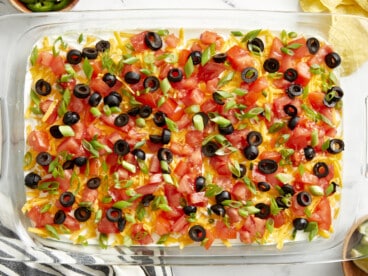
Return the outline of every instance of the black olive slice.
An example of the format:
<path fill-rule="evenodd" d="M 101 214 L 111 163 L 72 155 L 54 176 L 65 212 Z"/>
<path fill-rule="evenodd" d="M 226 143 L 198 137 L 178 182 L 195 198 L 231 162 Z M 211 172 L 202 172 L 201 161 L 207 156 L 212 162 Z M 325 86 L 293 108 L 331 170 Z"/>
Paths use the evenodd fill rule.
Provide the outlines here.
<path fill-rule="evenodd" d="M 108 107 L 112 107 L 119 106 L 122 101 L 122 97 L 121 96 L 118 92 L 114 91 L 112 91 L 105 97 L 104 98 L 104 104 L 110 106 Z"/>
<path fill-rule="evenodd" d="M 259 151 L 257 147 L 253 145 L 249 145 L 244 148 L 243 153 L 247 160 L 253 160 L 257 158 L 259 154 Z"/>
<path fill-rule="evenodd" d="M 313 172 L 318 178 L 322 178 L 327 176 L 329 173 L 329 168 L 327 164 L 323 162 L 317 162 L 313 167 Z"/>
<path fill-rule="evenodd" d="M 264 160 L 260 160 L 260 161 L 258 164 L 258 169 L 261 173 L 266 174 L 271 174 L 277 171 L 278 167 L 278 166 L 277 162 L 271 159 L 262 159 Z"/>
<path fill-rule="evenodd" d="M 227 58 L 227 54 L 225 53 L 217 53 L 219 54 L 215 54 L 213 57 L 213 61 L 216 63 L 223 63 L 225 62 Z"/>
<path fill-rule="evenodd" d="M 87 187 L 90 189 L 96 189 L 100 186 L 101 182 L 101 179 L 98 177 L 92 177 L 94 178 L 90 178 L 87 182 Z"/>
<path fill-rule="evenodd" d="M 65 219 L 66 219 L 66 215 L 64 211 L 63 210 L 59 210 L 55 213 L 53 221 L 56 224 L 60 224 L 64 223 Z"/>
<path fill-rule="evenodd" d="M 87 157 L 83 156 L 81 156 L 74 158 L 73 161 L 76 166 L 81 167 L 87 164 Z"/>
<path fill-rule="evenodd" d="M 222 192 L 216 195 L 215 197 L 216 203 L 220 204 L 224 201 L 227 200 L 231 200 L 231 194 L 227 191 L 222 191 Z"/>
<path fill-rule="evenodd" d="M 151 142 L 155 144 L 159 144 L 162 143 L 162 137 L 161 135 L 151 134 L 150 136 L 149 134 L 149 138 Z"/>
<path fill-rule="evenodd" d="M 152 113 L 152 108 L 148 105 L 144 105 L 140 107 L 139 112 L 139 116 L 142 118 L 148 118 Z"/>
<path fill-rule="evenodd" d="M 156 125 L 156 126 L 161 127 L 165 126 L 166 124 L 166 114 L 164 112 L 158 111 L 153 115 L 153 120 Z"/>
<path fill-rule="evenodd" d="M 110 73 L 105 73 L 102 79 L 107 85 L 111 88 L 116 84 L 117 80 L 116 76 Z"/>
<path fill-rule="evenodd" d="M 286 209 L 290 207 L 291 206 L 291 202 L 290 198 L 286 197 L 279 196 L 277 197 L 276 198 L 276 202 L 278 207 L 281 208 Z"/>
<path fill-rule="evenodd" d="M 271 189 L 271 185 L 267 182 L 265 182 L 261 181 L 263 182 L 258 182 L 257 185 L 258 189 L 263 192 L 266 192 L 270 190 Z"/>
<path fill-rule="evenodd" d="M 183 78 L 183 73 L 181 69 L 177 68 L 173 68 L 169 70 L 167 77 L 170 82 L 180 82 Z"/>
<path fill-rule="evenodd" d="M 74 168 L 74 164 L 75 165 L 73 160 L 68 160 L 64 162 L 62 166 L 63 169 L 66 170 L 70 170 Z"/>
<path fill-rule="evenodd" d="M 303 89 L 301 85 L 297 84 L 293 84 L 289 86 L 286 90 L 287 95 L 292 99 L 298 96 L 302 95 L 303 91 Z"/>
<path fill-rule="evenodd" d="M 100 102 L 102 99 L 102 97 L 100 93 L 96 92 L 92 93 L 88 100 L 88 104 L 93 107 L 94 107 L 98 106 Z"/>
<path fill-rule="evenodd" d="M 80 117 L 78 113 L 71 111 L 67 111 L 63 116 L 63 123 L 70 126 L 76 124 L 80 119 Z"/>
<path fill-rule="evenodd" d="M 125 73 L 124 77 L 124 81 L 129 84 L 137 84 L 140 80 L 141 77 L 140 74 L 133 71 L 128 71 L 130 72 Z"/>
<path fill-rule="evenodd" d="M 223 101 L 223 97 L 219 94 L 221 93 L 215 92 L 213 92 L 212 95 L 212 97 L 216 104 L 217 103 L 219 105 L 223 105 L 226 103 Z"/>
<path fill-rule="evenodd" d="M 341 64 L 341 57 L 335 52 L 331 52 L 325 56 L 325 62 L 328 67 L 332 69 L 336 68 L 337 67 Z"/>
<path fill-rule="evenodd" d="M 144 88 L 149 90 L 149 92 L 154 92 L 160 88 L 160 81 L 157 77 L 153 76 L 149 76 L 144 79 L 143 84 Z"/>
<path fill-rule="evenodd" d="M 132 152 L 132 153 L 136 158 L 140 160 L 144 160 L 146 159 L 146 155 L 144 151 L 141 149 L 134 149 Z"/>
<path fill-rule="evenodd" d="M 78 84 L 74 87 L 73 92 L 74 96 L 78 97 L 76 98 L 84 99 L 88 97 L 90 95 L 91 91 L 90 87 L 86 84 Z"/>
<path fill-rule="evenodd" d="M 189 216 L 190 215 L 193 213 L 196 213 L 197 212 L 197 208 L 198 207 L 194 206 L 186 205 L 188 206 L 184 206 L 183 209 L 184 213 Z"/>
<path fill-rule="evenodd" d="M 234 132 L 234 128 L 232 124 L 230 124 L 226 126 L 220 126 L 219 124 L 218 129 L 220 134 L 225 135 L 229 135 L 233 133 Z"/>
<path fill-rule="evenodd" d="M 329 153 L 333 154 L 337 154 L 343 151 L 344 149 L 344 144 L 343 140 L 339 139 L 331 139 L 329 142 L 329 146 L 327 150 Z"/>
<path fill-rule="evenodd" d="M 189 230 L 189 236 L 192 240 L 196 242 L 200 242 L 204 240 L 206 237 L 206 231 L 202 226 L 198 225 L 193 225 Z"/>
<path fill-rule="evenodd" d="M 195 191 L 198 192 L 202 191 L 205 187 L 206 183 L 206 179 L 202 176 L 198 176 L 197 178 L 196 176 L 195 183 Z"/>
<path fill-rule="evenodd" d="M 303 149 L 304 151 L 304 155 L 306 159 L 306 160 L 310 161 L 311 160 L 316 156 L 316 153 L 313 147 L 309 146 L 307 146 Z"/>
<path fill-rule="evenodd" d="M 84 222 L 88 220 L 91 216 L 91 210 L 86 207 L 80 206 L 82 207 L 78 207 L 74 212 L 74 217 L 80 222 Z"/>
<path fill-rule="evenodd" d="M 212 141 L 209 141 L 209 142 L 202 146 L 202 153 L 207 157 L 212 157 L 216 155 L 216 151 L 220 148 L 218 144 Z"/>
<path fill-rule="evenodd" d="M 308 206 L 310 205 L 312 201 L 312 197 L 311 196 L 308 192 L 304 191 L 297 193 L 297 201 L 299 205 L 304 206 L 302 207 Z"/>
<path fill-rule="evenodd" d="M 46 96 L 50 94 L 52 89 L 51 86 L 51 84 L 43 79 L 39 79 L 35 84 L 35 89 L 36 93 L 42 96 Z"/>
<path fill-rule="evenodd" d="M 154 51 L 156 51 L 162 48 L 162 44 L 163 45 L 161 37 L 155 32 L 147 32 L 144 37 L 144 41 L 147 47 Z"/>
<path fill-rule="evenodd" d="M 344 94 L 343 90 L 339 87 L 338 86 L 334 86 L 329 89 L 325 95 L 323 102 L 327 107 L 334 107 L 338 101 L 339 102 L 341 100 Z"/>
<path fill-rule="evenodd" d="M 192 120 L 194 125 L 194 117 L 197 116 L 201 116 L 203 122 L 203 126 L 206 127 L 209 121 L 209 117 L 206 113 L 202 112 L 198 112 L 194 114 Z"/>
<path fill-rule="evenodd" d="M 258 72 L 256 68 L 252 67 L 248 67 L 244 69 L 243 69 L 241 73 L 241 79 L 245 82 L 249 84 L 249 83 L 253 83 L 258 77 Z"/>
<path fill-rule="evenodd" d="M 192 51 L 189 56 L 192 58 L 193 65 L 197 65 L 201 63 L 202 55 L 203 54 L 199 51 Z"/>
<path fill-rule="evenodd" d="M 113 147 L 113 151 L 120 156 L 124 156 L 128 154 L 130 152 L 130 148 L 129 143 L 124 140 L 120 139 L 116 141 Z"/>
<path fill-rule="evenodd" d="M 285 184 L 281 186 L 281 190 L 283 191 L 284 195 L 291 194 L 289 195 L 294 195 L 295 193 L 294 187 L 292 185 L 288 184 Z"/>
<path fill-rule="evenodd" d="M 279 61 L 273 58 L 269 58 L 264 61 L 263 67 L 265 71 L 270 73 L 274 73 L 278 71 L 280 67 Z"/>
<path fill-rule="evenodd" d="M 105 51 L 110 49 L 110 42 L 105 40 L 101 40 L 96 43 L 95 47 L 98 52 L 105 52 Z"/>
<path fill-rule="evenodd" d="M 55 125 L 51 126 L 49 130 L 51 135 L 55 138 L 58 139 L 63 138 L 63 135 L 60 130 L 58 125 Z"/>
<path fill-rule="evenodd" d="M 154 200 L 155 196 L 152 194 L 147 194 L 143 196 L 141 200 L 141 202 L 144 207 L 148 207 L 149 206 L 151 201 Z"/>
<path fill-rule="evenodd" d="M 301 119 L 297 116 L 290 118 L 287 125 L 290 130 L 294 130 L 295 128 L 298 124 L 300 120 Z"/>
<path fill-rule="evenodd" d="M 114 120 L 114 125 L 118 127 L 122 127 L 128 124 L 130 118 L 128 114 L 126 113 L 122 113 L 118 115 Z"/>
<path fill-rule="evenodd" d="M 288 104 L 284 106 L 283 109 L 285 113 L 289 116 L 294 117 L 297 115 L 297 109 L 294 105 Z"/>
<path fill-rule="evenodd" d="M 162 143 L 163 144 L 169 144 L 171 139 L 171 131 L 168 129 L 163 129 L 161 137 Z"/>
<path fill-rule="evenodd" d="M 310 54 L 316 54 L 318 51 L 320 47 L 320 44 L 317 38 L 313 37 L 311 37 L 307 39 L 306 44 L 307 47 Z"/>
<path fill-rule="evenodd" d="M 232 177 L 236 179 L 244 177 L 246 173 L 246 168 L 244 164 L 239 164 L 239 175 L 237 175 L 233 173 L 232 172 Z"/>
<path fill-rule="evenodd" d="M 117 222 L 122 216 L 122 210 L 114 207 L 110 207 L 112 208 L 107 209 L 106 213 L 106 217 L 109 221 L 113 222 Z"/>
<path fill-rule="evenodd" d="M 247 43 L 247 47 L 249 51 L 257 53 L 260 53 L 264 51 L 264 45 L 263 41 L 259 38 L 256 37 L 251 40 L 250 39 Z"/>
<path fill-rule="evenodd" d="M 259 212 L 254 215 L 259 218 L 264 219 L 268 218 L 271 212 L 270 207 L 270 206 L 264 203 L 259 203 L 254 206 L 261 211 L 259 211 Z"/>
<path fill-rule="evenodd" d="M 140 111 L 140 107 L 134 107 L 132 108 L 127 111 L 128 115 L 132 116 L 134 117 L 138 115 Z"/>
<path fill-rule="evenodd" d="M 25 179 L 24 181 L 26 186 L 32 189 L 36 189 L 38 186 L 39 181 L 41 181 L 41 176 L 33 172 L 29 172 L 25 177 Z"/>
<path fill-rule="evenodd" d="M 219 216 L 224 217 L 226 213 L 226 211 L 223 205 L 221 204 L 215 204 L 210 207 L 210 208 L 212 212 Z"/>
<path fill-rule="evenodd" d="M 91 60 L 96 59 L 98 55 L 98 52 L 96 48 L 91 47 L 87 47 L 82 49 L 82 57 L 87 58 Z"/>
<path fill-rule="evenodd" d="M 256 131 L 250 131 L 247 135 L 246 140 L 249 145 L 258 146 L 263 142 L 262 134 L 260 132 Z"/>
<path fill-rule="evenodd" d="M 69 207 L 73 205 L 75 201 L 75 197 L 72 192 L 67 191 L 65 192 L 64 192 L 60 195 L 59 200 L 60 204 L 64 207 Z"/>
<path fill-rule="evenodd" d="M 126 222 L 127 222 L 125 217 L 122 217 L 118 220 L 117 225 L 119 232 L 123 232 L 125 228 L 126 224 Z"/>
<path fill-rule="evenodd" d="M 158 151 L 157 156 L 160 161 L 166 161 L 168 164 L 172 162 L 173 160 L 173 155 L 170 149 L 166 148 L 160 148 Z"/>
<path fill-rule="evenodd" d="M 296 230 L 302 230 L 306 229 L 306 228 L 308 225 L 308 220 L 307 220 L 304 218 L 295 218 L 293 221 L 293 225 Z"/>
<path fill-rule="evenodd" d="M 42 166 L 47 166 L 51 163 L 52 159 L 51 153 L 50 155 L 48 152 L 41 152 L 37 154 L 36 159 L 36 163 Z"/>
<path fill-rule="evenodd" d="M 82 54 L 79 50 L 75 49 L 72 49 L 68 51 L 66 57 L 67 62 L 73 65 L 75 65 L 79 64 L 82 60 Z"/>
<path fill-rule="evenodd" d="M 296 70 L 292 68 L 289 68 L 284 72 L 283 77 L 284 79 L 290 82 L 292 82 L 296 80 L 298 76 L 298 72 Z"/>

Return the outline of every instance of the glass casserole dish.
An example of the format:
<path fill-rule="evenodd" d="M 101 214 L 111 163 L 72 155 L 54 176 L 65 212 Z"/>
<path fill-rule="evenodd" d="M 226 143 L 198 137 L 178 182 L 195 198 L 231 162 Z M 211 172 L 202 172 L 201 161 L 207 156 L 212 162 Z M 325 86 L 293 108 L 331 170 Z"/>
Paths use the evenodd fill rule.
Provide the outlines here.
<path fill-rule="evenodd" d="M 13 229 L 28 251 L 39 252 L 39 259 L 20 259 L 16 261 L 29 261 L 67 263 L 69 259 L 49 258 L 58 254 L 72 254 L 82 263 L 91 262 L 90 257 L 94 259 L 93 263 L 116 264 L 146 264 L 165 265 L 270 263 L 316 262 L 327 261 L 337 261 L 341 259 L 341 248 L 345 232 L 362 210 L 358 200 L 363 200 L 366 169 L 366 111 L 363 81 L 365 72 L 365 66 L 360 66 L 359 55 L 352 44 L 335 45 L 344 51 L 351 52 L 351 59 L 356 66 L 351 74 L 340 77 L 340 85 L 345 89 L 344 104 L 343 127 L 345 147 L 343 162 L 343 179 L 342 198 L 339 217 L 334 223 L 335 231 L 329 239 L 286 243 L 282 249 L 277 249 L 275 245 L 235 245 L 231 247 L 214 246 L 207 250 L 198 246 L 189 246 L 183 249 L 177 247 L 143 246 L 121 247 L 102 249 L 94 245 L 84 246 L 54 241 L 45 241 L 27 232 L 30 221 L 20 212 L 25 201 L 23 165 L 25 117 L 18 110 L 24 110 L 25 101 L 24 96 L 26 67 L 31 50 L 36 42 L 45 36 L 57 36 L 68 32 L 91 33 L 107 30 L 133 31 L 163 29 L 214 30 L 220 33 L 228 33 L 234 30 L 243 30 L 268 29 L 276 32 L 287 30 L 319 37 L 328 42 L 328 34 L 330 29 L 331 15 L 324 15 L 246 11 L 242 10 L 207 10 L 203 17 L 203 11 L 191 10 L 130 10 L 118 12 L 96 12 L 56 14 L 9 15 L 0 19 L 1 33 L 1 77 L 2 119 L 3 127 L 1 195 L 5 204 L 0 216 L 3 224 Z M 367 23 L 364 18 L 350 18 L 363 26 Z M 15 238 L 9 233 L 4 233 L 2 239 Z M 6 29 L 8 25 L 14 26 L 11 30 Z"/>

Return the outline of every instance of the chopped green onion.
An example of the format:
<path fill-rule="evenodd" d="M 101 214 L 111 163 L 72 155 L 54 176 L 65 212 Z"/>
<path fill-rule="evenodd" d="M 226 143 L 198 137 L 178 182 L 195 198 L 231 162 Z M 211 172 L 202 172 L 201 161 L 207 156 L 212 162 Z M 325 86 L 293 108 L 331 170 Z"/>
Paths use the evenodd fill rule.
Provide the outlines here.
<path fill-rule="evenodd" d="M 49 203 L 47 204 L 45 204 L 40 211 L 40 213 L 45 213 L 50 210 L 50 209 L 52 205 Z"/>
<path fill-rule="evenodd" d="M 185 111 L 187 113 L 191 114 L 195 113 L 200 112 L 200 105 L 198 105 L 194 104 L 196 105 L 192 105 L 186 108 Z"/>
<path fill-rule="evenodd" d="M 132 56 L 130 57 L 129 57 L 123 60 L 124 65 L 125 64 L 129 64 L 130 65 L 135 63 L 139 61 L 140 60 L 136 57 Z"/>
<path fill-rule="evenodd" d="M 253 108 L 250 110 L 245 114 L 244 115 L 245 118 L 253 118 L 264 112 L 264 109 L 260 107 L 257 107 Z"/>
<path fill-rule="evenodd" d="M 294 50 L 299 48 L 303 45 L 299 43 L 293 43 L 287 46 L 288 49 L 293 49 Z"/>
<path fill-rule="evenodd" d="M 142 173 L 143 172 L 144 174 L 148 174 L 149 172 L 148 167 L 144 160 L 137 159 L 139 160 L 137 160 L 138 164 L 138 165 Z"/>
<path fill-rule="evenodd" d="M 244 34 L 240 31 L 231 31 L 231 34 L 234 36 L 243 36 Z"/>
<path fill-rule="evenodd" d="M 32 66 L 34 66 L 36 63 L 38 56 L 38 50 L 37 46 L 33 46 L 35 47 L 33 48 L 30 56 L 30 61 Z"/>
<path fill-rule="evenodd" d="M 229 72 L 222 77 L 219 81 L 217 85 L 217 87 L 221 87 L 223 86 L 232 80 L 235 74 L 233 71 L 231 71 Z"/>
<path fill-rule="evenodd" d="M 283 209 L 279 207 L 275 199 L 273 198 L 271 198 L 270 205 L 270 211 L 272 215 L 276 215 L 280 213 Z"/>
<path fill-rule="evenodd" d="M 249 178 L 245 176 L 245 177 L 242 178 L 243 181 L 247 187 L 251 192 L 252 194 L 256 194 L 257 192 L 256 186 L 255 185 Z"/>
<path fill-rule="evenodd" d="M 323 196 L 324 194 L 324 189 L 323 191 L 322 187 L 315 185 L 311 185 L 309 188 L 310 191 L 312 195 L 317 196 Z"/>
<path fill-rule="evenodd" d="M 171 207 L 166 203 L 164 204 L 160 204 L 159 203 L 158 208 L 166 212 L 168 212 L 172 211 Z"/>
<path fill-rule="evenodd" d="M 157 242 L 157 244 L 164 244 L 167 240 L 169 238 L 170 234 L 165 234 L 161 236 Z"/>
<path fill-rule="evenodd" d="M 88 58 L 84 58 L 83 64 L 82 67 L 83 71 L 88 79 L 89 80 L 91 79 L 93 72 L 94 71 L 92 66 L 89 61 Z"/>
<path fill-rule="evenodd" d="M 194 126 L 196 130 L 203 131 L 204 127 L 203 117 L 199 114 L 195 114 L 192 119 L 193 121 Z"/>
<path fill-rule="evenodd" d="M 110 203 L 112 201 L 112 197 L 110 196 L 106 196 L 102 198 L 102 202 L 105 203 Z"/>
<path fill-rule="evenodd" d="M 317 222 L 312 221 L 310 222 L 309 222 L 305 230 L 303 231 L 308 232 L 309 232 L 309 239 L 310 241 L 314 239 L 313 238 L 318 234 L 318 226 Z"/>
<path fill-rule="evenodd" d="M 142 203 L 139 203 L 137 207 L 136 214 L 138 220 L 141 221 L 142 221 L 146 214 L 146 211 Z"/>
<path fill-rule="evenodd" d="M 90 110 L 91 114 L 95 117 L 100 117 L 102 114 L 98 108 L 96 107 L 91 107 Z"/>
<path fill-rule="evenodd" d="M 174 183 L 174 182 L 170 174 L 163 174 L 164 183 L 165 182 L 173 185 Z"/>
<path fill-rule="evenodd" d="M 81 33 L 78 38 L 78 40 L 77 40 L 79 44 L 82 43 L 84 38 L 83 33 Z"/>
<path fill-rule="evenodd" d="M 146 125 L 145 119 L 143 118 L 137 118 L 136 121 L 136 125 L 141 128 L 144 128 Z"/>
<path fill-rule="evenodd" d="M 45 228 L 49 233 L 51 236 L 58 240 L 60 239 L 59 234 L 58 236 L 57 230 L 51 225 L 47 224 L 46 223 Z"/>
<path fill-rule="evenodd" d="M 285 127 L 285 122 L 275 122 L 275 123 L 271 125 L 268 131 L 270 133 L 275 133 L 279 131 L 283 128 Z"/>
<path fill-rule="evenodd" d="M 28 151 L 25 155 L 23 161 L 23 163 L 24 167 L 29 167 L 27 166 L 31 165 L 33 159 L 32 156 L 31 152 Z"/>
<path fill-rule="evenodd" d="M 133 173 L 137 172 L 136 171 L 136 167 L 135 165 L 128 162 L 124 160 L 122 162 L 123 169 L 124 168 L 130 172 Z"/>
<path fill-rule="evenodd" d="M 161 81 L 160 86 L 160 87 L 164 95 L 165 95 L 170 91 L 171 87 L 171 85 L 168 79 L 169 78 L 165 78 Z"/>
<path fill-rule="evenodd" d="M 137 142 L 134 147 L 134 149 L 136 149 L 140 148 L 146 144 L 146 140 L 142 140 L 138 142 Z"/>
<path fill-rule="evenodd" d="M 170 131 L 174 132 L 178 132 L 179 130 L 177 124 L 166 116 L 165 117 L 165 121 L 167 126 Z"/>
<path fill-rule="evenodd" d="M 209 115 L 210 120 L 220 126 L 227 126 L 231 124 L 231 121 L 215 113 L 211 112 L 207 115 Z"/>
<path fill-rule="evenodd" d="M 258 36 L 262 30 L 261 29 L 258 29 L 250 31 L 243 37 L 242 42 L 252 41 L 250 40 L 252 40 Z"/>
<path fill-rule="evenodd" d="M 113 205 L 114 208 L 122 209 L 132 206 L 132 203 L 128 201 L 121 200 L 119 201 L 118 201 L 115 203 Z"/>
<path fill-rule="evenodd" d="M 205 194 L 206 197 L 211 197 L 216 195 L 222 192 L 223 189 L 217 185 L 213 184 L 208 184 L 210 185 L 207 185 L 205 189 L 206 189 Z"/>
<path fill-rule="evenodd" d="M 98 243 L 99 241 L 99 244 L 102 249 L 107 249 L 108 245 L 108 235 L 106 234 L 101 233 L 99 236 Z"/>
<path fill-rule="evenodd" d="M 291 183 L 293 179 L 293 176 L 289 174 L 285 173 L 278 173 L 277 175 L 276 173 L 276 178 L 281 182 L 284 184 Z"/>
<path fill-rule="evenodd" d="M 318 130 L 314 129 L 313 128 L 311 135 L 311 146 L 313 147 L 317 146 L 319 142 L 318 135 Z"/>
<path fill-rule="evenodd" d="M 288 56 L 293 56 L 294 55 L 294 51 L 293 51 L 290 49 L 286 47 L 281 47 L 281 51 L 285 54 L 290 55 Z"/>
<path fill-rule="evenodd" d="M 220 203 L 224 206 L 228 206 L 234 208 L 238 208 L 244 205 L 242 204 L 244 203 L 238 202 L 240 201 L 230 200 L 225 200 Z"/>
<path fill-rule="evenodd" d="M 243 96 L 247 94 L 248 92 L 247 90 L 239 88 L 236 88 L 231 92 L 237 95 L 238 96 Z"/>
<path fill-rule="evenodd" d="M 169 30 L 165 29 L 160 29 L 162 30 L 158 30 L 157 33 L 159 36 L 165 36 L 169 34 Z"/>
<path fill-rule="evenodd" d="M 166 99 L 165 97 L 161 97 L 158 99 L 157 106 L 159 107 L 163 105 L 165 103 Z"/>
<path fill-rule="evenodd" d="M 186 76 L 186 78 L 190 78 L 190 77 L 194 71 L 194 66 L 193 61 L 191 56 L 190 55 L 184 67 L 184 71 Z"/>
<path fill-rule="evenodd" d="M 274 228 L 274 220 L 272 218 L 268 218 L 270 219 L 267 219 L 266 224 L 266 229 L 271 233 L 273 232 Z"/>
<path fill-rule="evenodd" d="M 239 208 L 238 212 L 240 216 L 246 217 L 250 215 L 255 214 L 260 212 L 260 210 L 254 206 L 246 206 Z"/>
<path fill-rule="evenodd" d="M 201 61 L 201 65 L 204 66 L 211 58 L 211 57 L 215 52 L 215 43 L 213 43 L 206 48 L 204 50 L 202 54 Z"/>

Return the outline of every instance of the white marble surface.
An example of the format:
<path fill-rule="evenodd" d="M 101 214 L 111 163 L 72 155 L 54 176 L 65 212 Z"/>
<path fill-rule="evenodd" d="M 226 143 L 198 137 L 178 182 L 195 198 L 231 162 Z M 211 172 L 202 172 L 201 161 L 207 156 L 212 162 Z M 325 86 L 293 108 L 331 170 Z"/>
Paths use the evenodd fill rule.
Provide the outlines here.
<path fill-rule="evenodd" d="M 204 0 L 200 1 L 196 0 L 177 1 L 169 0 L 114 0 L 80 0 L 78 4 L 74 7 L 74 10 L 88 10 L 111 9 L 150 8 L 202 8 L 206 7 L 219 8 L 241 8 L 257 10 L 297 11 L 300 10 L 297 0 L 259 0 L 255 1 L 245 0 Z M 320 276 L 331 275 L 338 276 L 343 275 L 340 263 L 331 263 L 327 264 L 313 264 L 275 265 L 255 265 L 233 266 L 199 266 L 173 267 L 174 276 L 202 276 L 207 274 L 212 276 L 235 275 L 277 275 Z M 0 15 L 8 13 L 17 12 L 6 2 L 0 1 Z"/>

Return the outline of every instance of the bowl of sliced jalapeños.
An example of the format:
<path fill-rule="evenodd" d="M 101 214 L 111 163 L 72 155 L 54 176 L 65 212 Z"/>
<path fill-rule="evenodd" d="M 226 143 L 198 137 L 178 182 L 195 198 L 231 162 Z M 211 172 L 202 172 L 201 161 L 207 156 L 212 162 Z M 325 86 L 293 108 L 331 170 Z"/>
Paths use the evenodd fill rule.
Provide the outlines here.
<path fill-rule="evenodd" d="M 31 12 L 43 12 L 62 11 L 66 11 L 70 10 L 77 4 L 78 0 L 10 0 L 10 3 L 18 10 L 22 12 L 28 13 Z"/>

